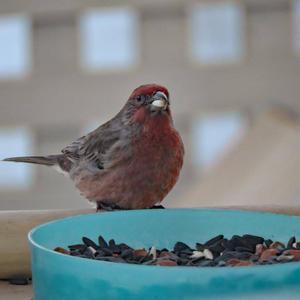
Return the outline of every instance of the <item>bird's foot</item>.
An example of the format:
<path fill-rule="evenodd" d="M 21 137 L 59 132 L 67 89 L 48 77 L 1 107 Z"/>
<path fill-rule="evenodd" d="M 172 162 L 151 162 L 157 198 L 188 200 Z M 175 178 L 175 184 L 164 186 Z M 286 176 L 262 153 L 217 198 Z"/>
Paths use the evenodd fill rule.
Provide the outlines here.
<path fill-rule="evenodd" d="M 100 211 L 104 210 L 107 211 L 121 210 L 123 209 L 119 206 L 113 203 L 109 203 L 100 201 L 98 202 L 97 203 L 97 212 Z"/>
<path fill-rule="evenodd" d="M 150 209 L 165 209 L 165 207 L 161 205 L 157 205 L 150 207 Z"/>

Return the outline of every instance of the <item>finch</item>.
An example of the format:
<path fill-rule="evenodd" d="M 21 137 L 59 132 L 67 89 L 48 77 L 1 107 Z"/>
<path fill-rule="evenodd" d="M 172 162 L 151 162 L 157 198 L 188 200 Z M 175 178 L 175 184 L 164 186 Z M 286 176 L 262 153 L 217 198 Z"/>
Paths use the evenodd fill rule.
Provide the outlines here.
<path fill-rule="evenodd" d="M 174 127 L 170 109 L 169 91 L 164 87 L 156 84 L 147 84 L 139 87 L 134 90 L 120 112 L 110 120 L 88 134 L 79 138 L 62 150 L 61 154 L 44 156 L 15 157 L 3 159 L 6 161 L 39 164 L 52 167 L 68 176 L 74 182 L 80 193 L 90 201 L 96 203 L 98 210 L 103 209 L 111 210 L 116 209 L 139 209 L 150 208 L 161 202 L 177 182 L 183 163 L 184 147 L 181 137 Z"/>

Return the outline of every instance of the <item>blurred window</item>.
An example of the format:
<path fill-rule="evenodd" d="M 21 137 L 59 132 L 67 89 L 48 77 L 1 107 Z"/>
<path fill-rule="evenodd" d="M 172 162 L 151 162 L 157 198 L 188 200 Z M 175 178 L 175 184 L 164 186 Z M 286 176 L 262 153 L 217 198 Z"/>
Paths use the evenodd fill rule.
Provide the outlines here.
<path fill-rule="evenodd" d="M 295 47 L 297 52 L 300 53 L 300 0 L 295 0 L 294 3 L 294 23 L 295 41 Z"/>
<path fill-rule="evenodd" d="M 230 63 L 241 59 L 244 54 L 244 40 L 245 36 L 244 27 L 244 12 L 242 6 L 235 2 L 225 1 L 224 2 L 206 3 L 200 3 L 195 5 L 193 10 L 191 10 L 190 23 L 191 21 L 192 54 L 194 58 L 205 64 Z"/>
<path fill-rule="evenodd" d="M 28 129 L 21 127 L 17 128 L 0 128 L 0 160 L 7 157 L 20 156 L 32 155 L 33 139 L 31 133 Z M 6 162 L 0 162 L 0 188 L 2 189 L 6 188 L 11 189 L 22 189 L 27 188 L 31 185 L 33 177 L 32 165 L 20 163 Z"/>
<path fill-rule="evenodd" d="M 12 16 L 0 16 L 0 78 L 11 78 L 20 77 L 28 73 L 30 66 L 30 55 L 31 57 L 30 48 L 30 36 L 31 34 L 30 21 L 27 17 L 20 15 L 14 15 Z"/>
<path fill-rule="evenodd" d="M 91 70 L 127 69 L 136 63 L 138 51 L 137 38 L 137 30 L 138 28 L 137 15 L 134 10 L 126 8 L 108 8 L 104 9 L 91 10 L 85 13 L 81 16 L 80 23 L 81 47 L 81 58 L 83 66 Z"/>
<path fill-rule="evenodd" d="M 197 120 L 194 126 L 194 135 L 193 133 L 195 143 L 194 148 L 194 158 L 196 163 L 204 168 L 211 167 L 221 159 L 223 155 L 229 151 L 241 137 L 246 127 L 246 123 L 243 117 L 237 113 L 225 113 L 204 117 Z"/>

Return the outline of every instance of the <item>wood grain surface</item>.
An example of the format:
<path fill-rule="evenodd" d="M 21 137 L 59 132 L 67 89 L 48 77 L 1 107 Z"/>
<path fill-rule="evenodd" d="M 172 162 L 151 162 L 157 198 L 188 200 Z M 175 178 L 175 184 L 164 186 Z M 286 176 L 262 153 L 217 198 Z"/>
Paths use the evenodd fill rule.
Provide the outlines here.
<path fill-rule="evenodd" d="M 64 217 L 95 212 L 95 209 L 87 209 L 85 210 L 73 210 L 69 211 L 65 210 L 53 210 L 31 211 L 0 211 L 0 279 L 10 278 L 14 276 L 30 276 L 30 256 L 27 236 L 29 231 L 34 227 L 41 224 L 55 219 L 59 219 Z"/>

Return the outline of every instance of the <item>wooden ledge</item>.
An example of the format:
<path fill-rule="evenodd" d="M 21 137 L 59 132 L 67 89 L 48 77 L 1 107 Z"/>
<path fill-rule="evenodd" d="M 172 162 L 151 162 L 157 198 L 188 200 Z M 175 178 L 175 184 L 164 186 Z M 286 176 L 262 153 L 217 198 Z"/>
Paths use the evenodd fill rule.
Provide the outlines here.
<path fill-rule="evenodd" d="M 10 278 L 16 275 L 26 276 L 30 276 L 31 272 L 30 267 L 30 255 L 27 237 L 29 231 L 36 226 L 49 221 L 74 215 L 94 213 L 96 209 L 86 209 L 82 210 L 53 210 L 9 211 L 0 211 L 0 279 L 5 279 Z"/>

